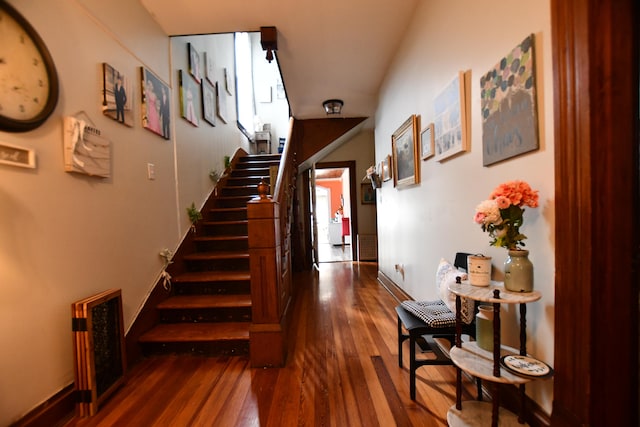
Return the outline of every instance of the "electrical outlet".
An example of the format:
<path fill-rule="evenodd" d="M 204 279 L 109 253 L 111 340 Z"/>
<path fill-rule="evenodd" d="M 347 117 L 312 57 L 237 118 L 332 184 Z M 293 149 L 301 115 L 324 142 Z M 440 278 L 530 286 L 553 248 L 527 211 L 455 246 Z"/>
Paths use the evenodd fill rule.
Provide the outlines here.
<path fill-rule="evenodd" d="M 155 178 L 155 165 L 151 163 L 147 163 L 147 175 L 149 180 L 154 180 Z"/>

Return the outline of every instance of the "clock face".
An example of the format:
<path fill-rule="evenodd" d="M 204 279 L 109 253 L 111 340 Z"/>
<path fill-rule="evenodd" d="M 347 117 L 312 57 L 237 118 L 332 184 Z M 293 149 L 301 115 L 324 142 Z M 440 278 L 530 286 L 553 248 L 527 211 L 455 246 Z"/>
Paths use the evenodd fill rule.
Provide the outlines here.
<path fill-rule="evenodd" d="M 55 69 L 49 53 L 41 39 L 25 19 L 4 2 L 0 1 L 0 67 L 0 129 L 11 131 L 26 131 L 34 128 L 43 123 L 53 110 L 57 101 L 58 90 Z"/>

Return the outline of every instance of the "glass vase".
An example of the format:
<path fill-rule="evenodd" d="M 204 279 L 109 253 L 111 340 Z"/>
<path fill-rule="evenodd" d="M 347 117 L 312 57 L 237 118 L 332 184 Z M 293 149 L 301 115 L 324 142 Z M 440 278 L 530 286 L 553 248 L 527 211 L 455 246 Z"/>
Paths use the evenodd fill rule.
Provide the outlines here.
<path fill-rule="evenodd" d="M 504 264 L 504 271 L 505 275 L 504 282 L 504 286 L 506 290 L 514 292 L 533 292 L 533 265 L 528 257 L 530 251 L 522 249 L 517 250 L 508 250 L 508 256 Z"/>

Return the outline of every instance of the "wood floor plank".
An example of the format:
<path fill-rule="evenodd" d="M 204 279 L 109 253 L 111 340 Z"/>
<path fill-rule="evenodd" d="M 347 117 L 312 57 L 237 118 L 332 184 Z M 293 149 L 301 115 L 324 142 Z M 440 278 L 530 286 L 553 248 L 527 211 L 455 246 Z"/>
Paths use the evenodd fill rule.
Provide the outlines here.
<path fill-rule="evenodd" d="M 131 369 L 122 388 L 106 401 L 94 417 L 70 420 L 65 426 L 76 427 L 136 426 L 217 427 L 297 427 L 301 426 L 370 427 L 443 427 L 447 425 L 446 414 L 455 401 L 455 368 L 451 366 L 425 366 L 417 370 L 417 398 L 413 402 L 409 397 L 408 342 L 404 342 L 404 359 L 402 368 L 398 366 L 396 318 L 394 308 L 398 303 L 377 280 L 377 266 L 373 263 L 321 263 L 318 271 L 295 273 L 294 284 L 298 291 L 293 311 L 286 367 L 281 368 L 252 369 L 246 356 L 205 357 L 201 356 L 158 356 L 147 359 Z M 463 376 L 463 400 L 475 399 L 475 386 L 469 377 Z"/>

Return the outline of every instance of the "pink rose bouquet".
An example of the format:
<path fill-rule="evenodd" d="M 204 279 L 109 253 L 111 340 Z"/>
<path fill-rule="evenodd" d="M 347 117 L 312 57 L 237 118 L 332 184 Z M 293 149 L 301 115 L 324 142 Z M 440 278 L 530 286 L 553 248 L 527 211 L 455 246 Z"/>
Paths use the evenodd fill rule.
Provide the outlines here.
<path fill-rule="evenodd" d="M 522 241 L 527 237 L 518 230 L 523 224 L 524 205 L 533 208 L 538 207 L 538 190 L 532 190 L 527 182 L 515 180 L 501 184 L 490 194 L 489 199 L 482 202 L 477 206 L 474 221 L 481 225 L 483 231 L 488 232 L 491 238 L 491 245 L 514 250 L 520 249 L 525 245 Z"/>

